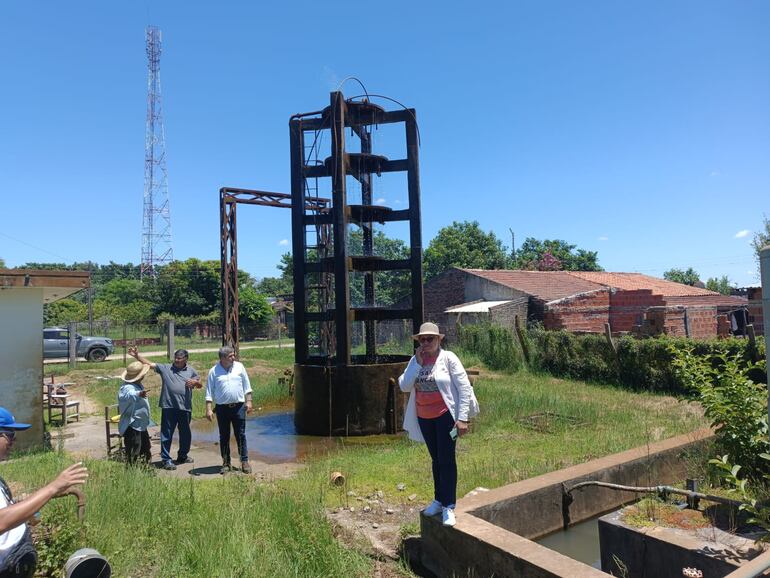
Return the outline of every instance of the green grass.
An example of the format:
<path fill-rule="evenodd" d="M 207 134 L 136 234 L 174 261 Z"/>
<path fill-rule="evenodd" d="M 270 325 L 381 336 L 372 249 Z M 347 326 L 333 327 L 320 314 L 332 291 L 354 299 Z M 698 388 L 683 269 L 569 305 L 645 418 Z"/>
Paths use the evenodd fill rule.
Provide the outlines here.
<path fill-rule="evenodd" d="M 349 505 L 348 489 L 361 496 L 382 490 L 387 502 L 417 505 L 432 500 L 430 461 L 424 445 L 411 442 L 401 435 L 342 439 L 334 448 L 307 458 L 307 467 L 293 478 L 262 486 L 247 478 L 235 476 L 221 480 L 178 480 L 156 477 L 152 472 L 127 470 L 117 463 L 95 462 L 90 464 L 93 474 L 88 486 L 89 508 L 87 525 L 69 538 L 74 548 L 85 545 L 97 548 L 111 560 L 118 576 L 365 576 L 372 573 L 371 561 L 338 545 L 323 515 L 323 508 Z M 474 421 L 472 434 L 458 441 L 459 497 L 478 486 L 491 488 L 707 426 L 698 407 L 672 398 L 524 372 L 498 373 L 483 370 L 474 387 L 482 412 Z M 293 349 L 242 350 L 241 359 L 251 371 L 256 406 L 289 403 L 286 387 L 277 385 L 284 369 L 293 365 Z M 66 459 L 55 453 L 29 456 L 2 466 L 2 476 L 35 488 L 54 476 Z M 104 403 L 114 403 L 119 381 L 96 380 L 104 364 L 97 370 L 79 370 L 70 376 L 86 388 L 89 396 Z M 190 361 L 203 375 L 216 360 L 216 353 L 193 354 Z M 74 506 L 60 502 L 48 513 L 53 524 L 65 514 L 74 525 Z M 552 418 L 538 430 L 527 426 L 526 417 L 546 412 L 570 419 Z M 331 471 L 343 471 L 347 481 L 343 488 L 332 488 L 328 482 Z M 202 391 L 195 391 L 194 417 L 203 416 Z M 478 357 L 459 353 L 467 367 L 479 367 Z M 157 392 L 150 403 L 156 413 Z M 407 484 L 405 492 L 396 490 L 399 483 Z M 410 494 L 418 495 L 414 502 L 407 501 Z M 412 522 L 403 531 L 415 530 Z"/>
<path fill-rule="evenodd" d="M 269 349 L 241 350 L 240 359 L 250 373 L 253 402 L 255 406 L 274 406 L 284 404 L 290 401 L 288 395 L 288 386 L 278 384 L 278 378 L 282 376 L 284 370 L 293 366 L 294 358 L 294 350 L 290 348 L 267 348 Z M 85 390 L 87 396 L 98 403 L 99 407 L 117 403 L 117 393 L 122 382 L 120 379 L 95 379 L 101 377 L 119 374 L 123 367 L 122 363 L 115 367 L 102 371 L 105 365 L 116 362 L 104 362 L 96 369 L 89 369 L 65 375 Z M 218 360 L 217 352 L 191 354 L 190 363 L 198 372 L 204 385 L 204 389 L 193 390 L 193 418 L 205 417 L 205 402 L 204 398 L 205 382 L 208 371 Z M 160 410 L 157 406 L 160 383 L 160 377 L 152 370 L 144 380 L 150 396 L 151 416 L 156 423 L 160 423 Z M 253 368 L 258 368 L 255 375 Z"/>
<path fill-rule="evenodd" d="M 81 547 L 95 548 L 110 560 L 115 576 L 287 577 L 296 576 L 370 576 L 372 562 L 360 554 L 342 547 L 336 540 L 323 514 L 318 492 L 298 494 L 276 486 L 255 484 L 252 478 L 234 476 L 212 481 L 158 477 L 152 471 L 141 468 L 129 469 L 119 463 L 91 461 L 87 463 L 90 475 L 86 488 L 87 506 L 86 523 L 81 525 L 76 519 L 74 498 L 56 500 L 43 509 L 42 525 L 51 535 L 50 543 L 38 545 L 43 565 L 61 569 L 69 554 Z M 3 466 L 3 476 L 28 488 L 40 487 L 71 461 L 55 452 L 15 460 Z"/>
<path fill-rule="evenodd" d="M 511 374 L 489 374 L 476 381 L 475 391 L 482 409 L 473 426 L 474 432 L 458 442 L 459 496 L 478 486 L 492 488 L 634 447 L 704 427 L 708 424 L 695 406 L 669 397 L 634 393 L 615 388 L 519 372 Z M 351 438 L 342 442 L 345 451 L 328 453 L 310 463 L 310 472 L 320 476 L 339 470 L 347 475 L 348 485 L 361 495 L 380 489 L 392 501 L 405 501 L 408 494 L 416 493 L 422 502 L 432 499 L 430 463 L 425 447 L 402 438 L 381 443 L 359 438 Z M 570 424 L 553 417 L 542 432 L 533 430 L 518 420 L 527 416 L 546 412 L 567 416 L 577 423 Z M 326 498 L 331 505 L 338 505 L 345 495 L 329 488 Z M 405 482 L 407 490 L 399 493 L 395 486 Z"/>

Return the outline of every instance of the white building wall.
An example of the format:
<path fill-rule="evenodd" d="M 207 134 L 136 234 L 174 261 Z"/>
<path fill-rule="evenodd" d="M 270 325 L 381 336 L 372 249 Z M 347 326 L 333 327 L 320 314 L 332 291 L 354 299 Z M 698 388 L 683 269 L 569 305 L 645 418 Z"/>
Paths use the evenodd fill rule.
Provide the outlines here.
<path fill-rule="evenodd" d="M 31 423 L 33 427 L 17 437 L 16 448 L 21 449 L 42 445 L 44 441 L 42 398 L 42 346 L 43 324 L 43 288 L 0 288 L 0 405 L 6 408 L 13 413 L 17 421 Z"/>

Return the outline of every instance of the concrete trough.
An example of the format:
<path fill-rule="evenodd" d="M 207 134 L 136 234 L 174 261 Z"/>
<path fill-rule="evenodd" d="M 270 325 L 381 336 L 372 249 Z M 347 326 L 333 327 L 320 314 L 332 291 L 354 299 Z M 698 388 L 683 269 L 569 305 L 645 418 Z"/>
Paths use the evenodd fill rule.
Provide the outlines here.
<path fill-rule="evenodd" d="M 589 487 L 574 491 L 571 502 L 565 498 L 566 489 L 580 482 L 595 480 L 627 485 L 673 484 L 687 477 L 688 456 L 697 455 L 711 442 L 712 433 L 708 428 L 556 471 L 459 500 L 457 506 L 457 525 L 453 528 L 443 528 L 439 519 L 421 516 L 422 539 L 421 564 L 438 576 L 553 578 L 589 578 L 608 577 L 606 573 L 547 548 L 533 541 L 565 528 L 565 520 L 572 525 L 614 510 L 637 499 L 638 494 L 595 487 Z"/>

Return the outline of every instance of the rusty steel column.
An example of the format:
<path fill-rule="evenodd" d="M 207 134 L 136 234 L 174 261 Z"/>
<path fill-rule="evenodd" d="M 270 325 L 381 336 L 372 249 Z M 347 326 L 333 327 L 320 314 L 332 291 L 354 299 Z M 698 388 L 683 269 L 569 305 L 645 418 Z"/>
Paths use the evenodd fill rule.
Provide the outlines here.
<path fill-rule="evenodd" d="M 305 211 L 304 138 L 301 119 L 293 118 L 290 122 L 290 141 L 292 213 L 292 243 L 293 259 L 294 307 L 295 363 L 306 363 L 308 356 L 308 343 L 306 319 L 306 310 L 307 294 L 305 268 L 306 245 L 305 232 Z"/>
<path fill-rule="evenodd" d="M 371 362 L 376 358 L 376 321 L 372 320 L 364 321 L 365 347 L 367 360 Z M 367 270 L 364 274 L 364 303 L 366 307 L 373 307 L 375 303 L 374 273 Z M 371 221 L 361 223 L 363 235 L 363 255 L 369 257 L 373 256 L 373 225 Z M 372 205 L 371 173 L 365 171 L 360 177 L 362 196 L 362 204 L 367 207 Z M 362 155 L 372 153 L 371 134 L 365 125 L 357 131 L 360 136 L 361 144 L 360 148 Z"/>
<path fill-rule="evenodd" d="M 236 213 L 237 203 L 223 188 L 220 192 L 220 209 L 221 251 L 220 260 L 221 270 L 222 316 L 223 329 L 222 336 L 222 343 L 234 348 L 238 357 L 239 350 L 239 318 L 237 264 L 237 232 Z"/>
<path fill-rule="evenodd" d="M 336 353 L 335 360 L 336 366 L 349 365 L 351 352 L 349 281 L 347 235 L 348 220 L 346 187 L 347 165 L 347 156 L 345 150 L 345 115 L 346 105 L 342 92 L 334 92 L 330 94 L 331 125 L 332 216 L 334 254 L 335 312 Z"/>
<path fill-rule="evenodd" d="M 413 330 L 416 335 L 423 321 L 424 307 L 422 260 L 421 218 L 420 195 L 419 158 L 419 147 L 416 116 L 415 109 L 408 109 L 408 114 L 405 123 L 407 151 L 408 191 L 410 218 L 409 222 L 410 230 L 410 245 L 412 310 Z"/>

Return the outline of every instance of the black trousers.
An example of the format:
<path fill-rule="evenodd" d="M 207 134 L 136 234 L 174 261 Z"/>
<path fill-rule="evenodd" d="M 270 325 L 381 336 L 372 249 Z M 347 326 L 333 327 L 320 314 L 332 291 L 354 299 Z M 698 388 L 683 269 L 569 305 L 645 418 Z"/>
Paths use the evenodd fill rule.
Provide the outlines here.
<path fill-rule="evenodd" d="M 222 459 L 224 465 L 231 465 L 230 444 L 230 432 L 231 426 L 236 441 L 241 462 L 248 461 L 248 452 L 245 432 L 246 416 L 246 410 L 245 403 L 235 403 L 237 404 L 217 405 L 215 408 L 219 432 L 220 451 Z"/>
<path fill-rule="evenodd" d="M 457 468 L 455 453 L 456 449 L 456 442 L 450 437 L 449 432 L 454 426 L 455 422 L 449 410 L 437 418 L 430 419 L 418 418 L 419 427 L 424 438 L 431 457 L 434 486 L 434 499 L 441 503 L 444 507 L 454 507 L 456 502 Z"/>
<path fill-rule="evenodd" d="M 123 438 L 126 456 L 126 462 L 133 465 L 139 459 L 145 463 L 151 462 L 151 446 L 149 434 L 147 430 L 139 431 L 129 427 L 124 434 Z"/>

